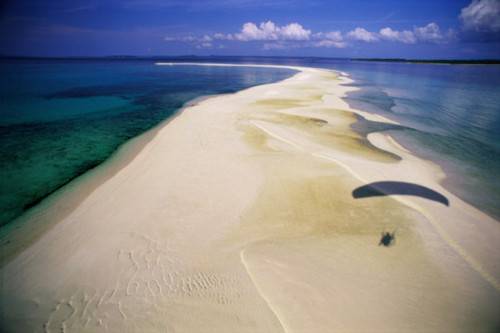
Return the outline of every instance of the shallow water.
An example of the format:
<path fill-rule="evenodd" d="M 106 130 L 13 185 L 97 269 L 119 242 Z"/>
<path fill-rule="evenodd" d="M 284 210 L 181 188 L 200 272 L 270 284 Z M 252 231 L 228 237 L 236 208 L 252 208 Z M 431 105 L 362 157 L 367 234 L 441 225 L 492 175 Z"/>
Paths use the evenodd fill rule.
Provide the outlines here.
<path fill-rule="evenodd" d="M 257 84 L 278 81 L 293 74 L 289 70 L 265 68 L 174 66 L 154 66 L 152 61 L 81 61 L 30 61 L 2 62 L 0 69 L 0 152 L 3 158 L 0 163 L 0 224 L 8 222 L 55 190 L 85 171 L 99 164 L 113 153 L 118 146 L 171 116 L 187 101 L 203 95 L 232 92 Z M 441 165 L 446 173 L 445 186 L 465 200 L 494 217 L 500 220 L 500 110 L 500 65 L 444 65 L 364 62 L 318 58 L 214 57 L 197 58 L 181 60 L 204 62 L 285 64 L 329 68 L 348 72 L 360 90 L 349 95 L 346 100 L 352 107 L 383 115 L 399 122 L 403 126 L 385 126 L 367 122 L 357 124 L 357 130 L 364 132 L 389 131 L 401 143 L 414 152 Z"/>
<path fill-rule="evenodd" d="M 229 67 L 171 66 L 155 66 L 152 61 L 5 61 L 0 64 L 0 177 L 0 225 L 7 223 L 38 203 L 44 198 L 79 175 L 103 162 L 124 142 L 142 133 L 175 114 L 185 103 L 199 96 L 233 92 L 255 85 L 277 81 L 290 76 L 294 71 L 282 69 Z"/>
<path fill-rule="evenodd" d="M 500 148 L 500 65 L 455 65 L 354 61 L 338 59 L 316 58 L 245 58 L 242 62 L 288 64 L 334 69 L 347 72 L 361 90 L 349 94 L 345 100 L 354 108 L 382 115 L 399 122 L 402 126 L 388 126 L 384 124 L 365 123 L 354 125 L 363 133 L 387 131 L 401 143 L 419 156 L 434 161 L 442 167 L 447 175 L 443 185 L 466 201 L 500 221 Z M 236 62 L 238 58 L 221 60 Z"/>
<path fill-rule="evenodd" d="M 444 185 L 461 198 L 500 221 L 500 137 L 500 65 L 454 65 L 357 61 L 322 58 L 252 58 L 243 61 L 301 65 L 333 69 L 347 72 L 360 90 L 349 94 L 345 100 L 354 108 L 382 115 L 399 122 L 402 126 L 391 126 L 366 122 L 355 125 L 356 129 L 363 133 L 387 131 L 401 143 L 419 156 L 434 161 L 442 167 L 446 174 Z"/>
<path fill-rule="evenodd" d="M 349 72 L 361 90 L 350 94 L 346 100 L 353 107 L 380 114 L 397 121 L 404 126 L 389 131 L 401 143 L 418 155 L 436 162 L 444 169 L 447 176 L 443 184 L 462 198 L 500 221 L 500 141 L 500 66 L 407 64 L 387 63 L 360 63 L 338 67 Z"/>

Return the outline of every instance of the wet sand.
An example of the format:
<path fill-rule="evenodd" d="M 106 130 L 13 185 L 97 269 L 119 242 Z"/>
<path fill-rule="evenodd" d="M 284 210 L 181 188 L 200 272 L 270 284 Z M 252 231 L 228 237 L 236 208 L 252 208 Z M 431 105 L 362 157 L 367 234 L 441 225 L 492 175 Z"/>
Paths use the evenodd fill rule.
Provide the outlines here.
<path fill-rule="evenodd" d="M 350 79 L 333 71 L 293 67 L 299 73 L 283 81 L 203 100 L 164 125 L 130 158 L 116 159 L 120 167 L 83 197 L 75 208 L 58 217 L 56 206 L 49 206 L 42 215 L 52 217 L 52 226 L 1 267 L 2 285 L 0 292 L 3 329 L 9 332 L 349 332 L 367 331 L 486 332 L 498 330 L 500 299 L 500 224 L 467 204 L 439 185 L 445 176 L 438 166 L 417 158 L 384 133 L 374 133 L 365 138 L 350 128 L 359 117 L 381 122 L 390 120 L 349 108 L 342 98 L 352 87 L 343 86 Z M 398 195 L 355 198 L 352 192 L 363 185 L 383 181 L 418 184 L 446 196 L 448 204 L 416 196 Z M 395 242 L 388 247 L 378 245 L 383 231 L 395 232 Z M 36 214 L 23 225 L 38 222 Z"/>

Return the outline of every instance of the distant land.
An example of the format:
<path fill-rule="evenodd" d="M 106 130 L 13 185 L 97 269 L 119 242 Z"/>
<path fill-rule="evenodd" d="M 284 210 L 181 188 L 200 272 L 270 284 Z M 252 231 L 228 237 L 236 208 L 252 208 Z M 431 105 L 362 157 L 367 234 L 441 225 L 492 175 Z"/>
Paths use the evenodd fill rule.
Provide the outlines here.
<path fill-rule="evenodd" d="M 309 56 L 301 57 L 294 56 L 290 57 L 282 56 L 226 56 L 210 55 L 206 56 L 190 55 L 166 56 L 167 55 L 145 56 L 123 55 L 95 56 L 36 56 L 14 55 L 0 55 L 0 59 L 13 60 L 156 60 L 154 61 L 165 60 L 176 61 L 217 59 L 221 60 L 225 59 L 229 60 L 234 59 L 251 61 L 261 61 L 264 59 L 300 59 L 335 60 L 377 62 L 421 63 L 426 64 L 464 64 L 487 65 L 496 65 L 500 64 L 500 59 L 417 59 L 395 58 L 359 58 L 325 57 L 313 57 Z"/>
<path fill-rule="evenodd" d="M 500 64 L 500 59 L 415 59 L 393 58 L 352 58 L 349 60 L 356 61 L 384 62 L 392 62 L 415 63 L 443 64 L 482 64 L 486 65 L 491 64 Z"/>

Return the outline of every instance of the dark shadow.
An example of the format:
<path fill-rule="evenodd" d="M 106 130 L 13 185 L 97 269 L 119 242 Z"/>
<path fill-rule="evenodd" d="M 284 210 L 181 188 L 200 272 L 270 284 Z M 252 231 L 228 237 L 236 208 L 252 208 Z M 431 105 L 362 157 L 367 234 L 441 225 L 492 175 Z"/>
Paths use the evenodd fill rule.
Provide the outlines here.
<path fill-rule="evenodd" d="M 382 232 L 381 237 L 379 244 L 379 246 L 384 245 L 382 246 L 388 247 L 395 244 L 395 236 L 396 232 L 394 231 L 393 233 L 387 232 Z"/>
<path fill-rule="evenodd" d="M 435 201 L 443 204 L 449 207 L 449 201 L 445 196 L 429 188 L 416 184 L 403 182 L 389 181 L 384 181 L 382 182 L 375 182 L 357 188 L 352 192 L 352 196 L 357 199 L 377 196 L 394 195 L 411 195 L 420 197 Z"/>

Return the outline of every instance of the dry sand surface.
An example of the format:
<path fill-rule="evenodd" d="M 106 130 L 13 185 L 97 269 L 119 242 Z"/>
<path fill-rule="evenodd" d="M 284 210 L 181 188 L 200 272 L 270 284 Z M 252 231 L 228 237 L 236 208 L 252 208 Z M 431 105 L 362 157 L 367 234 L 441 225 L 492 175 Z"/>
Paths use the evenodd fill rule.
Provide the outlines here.
<path fill-rule="evenodd" d="M 390 120 L 351 109 L 340 97 L 353 88 L 341 84 L 351 82 L 345 75 L 326 70 L 293 67 L 298 73 L 282 82 L 254 87 L 234 94 L 211 97 L 185 109 L 180 115 L 161 127 L 135 156 L 80 199 L 78 205 L 20 251 L 4 261 L 1 271 L 1 325 L 5 332 L 374 332 L 492 332 L 500 328 L 500 225 L 438 185 L 444 176 L 438 166 L 413 156 L 385 133 L 374 133 L 365 138 L 350 128 L 361 116 L 371 121 L 386 122 Z M 354 189 L 379 180 L 415 183 L 445 195 L 449 204 L 415 196 L 400 195 L 353 198 Z M 382 231 L 396 231 L 395 243 L 391 247 L 379 246 Z M 56 205 L 48 205 L 43 216 L 56 216 Z M 24 225 L 26 234 L 30 223 L 38 222 L 36 213 Z"/>

